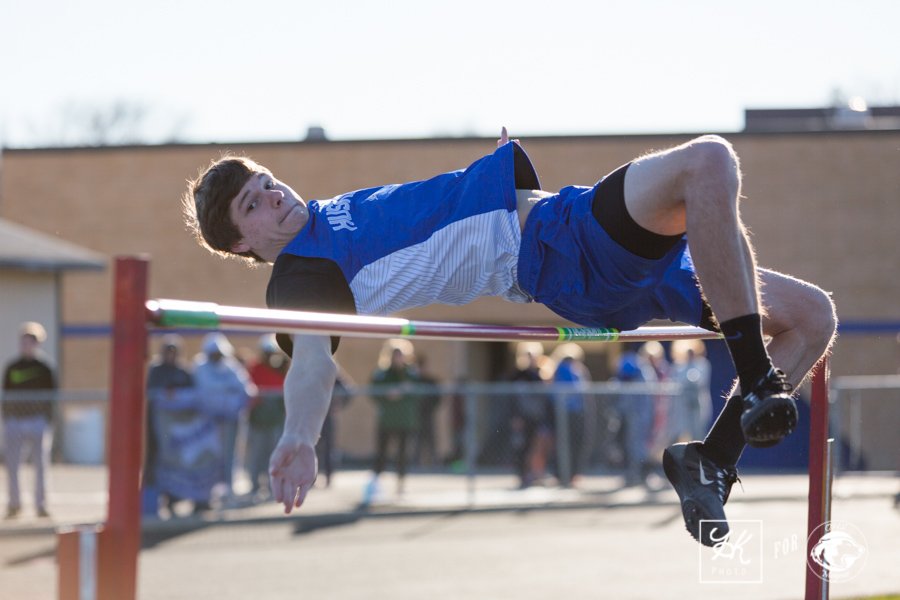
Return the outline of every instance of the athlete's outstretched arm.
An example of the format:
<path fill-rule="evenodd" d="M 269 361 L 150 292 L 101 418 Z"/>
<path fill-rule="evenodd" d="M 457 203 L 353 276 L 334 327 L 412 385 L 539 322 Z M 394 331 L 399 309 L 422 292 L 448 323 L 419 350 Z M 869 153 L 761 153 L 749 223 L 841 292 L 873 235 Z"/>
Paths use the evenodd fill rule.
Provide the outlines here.
<path fill-rule="evenodd" d="M 315 446 L 329 408 L 333 388 L 337 373 L 337 367 L 331 356 L 331 340 L 329 336 L 309 335 L 295 335 L 293 339 L 293 353 L 291 366 L 285 380 L 284 391 L 286 418 L 283 434 L 270 459 L 269 470 L 271 491 L 275 500 L 284 504 L 286 515 L 303 502 L 316 477 L 317 465 Z"/>

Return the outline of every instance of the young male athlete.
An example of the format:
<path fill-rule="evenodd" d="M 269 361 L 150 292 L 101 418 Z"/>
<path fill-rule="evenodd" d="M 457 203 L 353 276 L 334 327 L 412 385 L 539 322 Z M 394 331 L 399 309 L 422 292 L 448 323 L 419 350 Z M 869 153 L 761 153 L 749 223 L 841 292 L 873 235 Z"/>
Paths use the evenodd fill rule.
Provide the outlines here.
<path fill-rule="evenodd" d="M 268 307 L 380 316 L 432 303 L 465 304 L 480 296 L 499 295 L 513 302 L 538 302 L 581 326 L 632 329 L 658 317 L 722 330 L 737 369 L 739 384 L 704 441 L 673 445 L 664 452 L 664 470 L 679 495 L 687 528 L 694 538 L 710 546 L 727 533 L 727 525 L 701 535 L 699 520 L 726 520 L 723 508 L 736 477 L 735 466 L 745 445 L 772 447 L 795 428 L 798 414 L 790 393 L 830 347 L 837 322 L 829 297 L 816 286 L 758 267 L 738 211 L 741 183 L 738 159 L 730 144 L 719 136 L 703 136 L 669 150 L 646 155 L 617 169 L 593 187 L 568 186 L 555 195 L 542 191 L 533 166 L 518 142 L 510 142 L 504 128 L 496 151 L 464 169 L 419 182 L 360 190 L 325 201 L 307 202 L 263 167 L 246 158 L 227 157 L 213 163 L 190 185 L 184 201 L 187 218 L 202 245 L 217 253 L 274 264 L 267 292 Z M 340 340 L 319 335 L 281 336 L 280 343 L 294 359 L 285 384 L 286 426 L 270 462 L 271 489 L 287 513 L 301 505 L 316 476 L 315 443 L 329 406 L 336 368 L 331 356 Z"/>

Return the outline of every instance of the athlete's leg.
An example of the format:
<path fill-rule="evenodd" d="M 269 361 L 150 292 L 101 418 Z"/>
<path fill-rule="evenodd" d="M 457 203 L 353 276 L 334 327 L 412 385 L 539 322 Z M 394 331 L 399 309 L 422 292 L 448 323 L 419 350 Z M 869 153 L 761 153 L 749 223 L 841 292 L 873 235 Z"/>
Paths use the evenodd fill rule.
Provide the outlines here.
<path fill-rule="evenodd" d="M 829 349 L 835 337 L 837 322 L 834 307 L 828 295 L 816 286 L 783 274 L 763 269 L 760 273 L 762 301 L 767 310 L 763 320 L 763 332 L 772 339 L 767 348 L 774 364 L 784 371 L 789 382 L 796 388 Z"/>
<path fill-rule="evenodd" d="M 785 372 L 787 380 L 795 387 L 799 386 L 810 371 L 828 350 L 835 336 L 836 322 L 833 306 L 828 295 L 818 288 L 800 280 L 770 270 L 760 270 L 762 300 L 767 309 L 766 316 L 763 321 L 763 330 L 771 339 L 768 349 L 774 363 Z M 733 389 L 728 401 L 704 441 L 700 452 L 719 465 L 731 467 L 736 465 L 746 444 L 741 427 L 741 418 L 744 409 L 740 395 Z"/>
<path fill-rule="evenodd" d="M 758 274 L 752 249 L 739 216 L 740 174 L 737 156 L 726 141 L 716 136 L 704 136 L 670 150 L 640 158 L 629 168 L 624 181 L 626 206 L 634 221 L 643 228 L 661 235 L 670 235 L 686 230 L 698 278 L 724 334 L 738 374 L 743 402 L 742 427 L 745 436 L 751 444 L 763 447 L 774 445 L 785 435 L 793 431 L 797 418 L 796 408 L 790 397 L 790 385 L 781 372 L 775 369 L 763 341 L 762 321 L 765 311 L 760 299 Z M 785 332 L 795 328 L 786 321 L 782 325 Z M 777 343 L 776 348 L 784 351 L 785 346 Z"/>
<path fill-rule="evenodd" d="M 695 267 L 705 294 L 719 322 L 754 313 L 759 313 L 758 287 L 753 253 L 739 218 L 738 205 L 741 185 L 738 159 L 728 142 L 716 136 L 705 136 L 669 150 L 643 157 L 631 163 L 625 178 L 625 199 L 628 212 L 638 225 L 659 235 L 675 235 L 687 232 Z"/>
<path fill-rule="evenodd" d="M 673 236 L 686 231 L 699 281 L 727 339 L 745 397 L 732 396 L 704 442 L 674 445 L 664 452 L 665 473 L 680 497 L 685 524 L 694 538 L 709 546 L 729 532 L 723 508 L 737 475 L 734 467 L 749 435 L 757 446 L 773 445 L 793 429 L 797 417 L 787 382 L 798 385 L 832 342 L 835 324 L 834 312 L 828 297 L 818 289 L 797 280 L 768 271 L 758 272 L 751 246 L 739 217 L 740 175 L 738 159 L 726 141 L 708 135 L 671 150 L 641 158 L 629 167 L 624 181 L 626 207 L 633 220 L 644 229 L 663 236 Z M 720 520 L 720 530 L 715 538 L 699 528 L 702 520 Z M 771 359 L 763 342 L 763 332 L 770 337 Z M 772 362 L 787 371 L 784 377 L 772 368 Z"/>

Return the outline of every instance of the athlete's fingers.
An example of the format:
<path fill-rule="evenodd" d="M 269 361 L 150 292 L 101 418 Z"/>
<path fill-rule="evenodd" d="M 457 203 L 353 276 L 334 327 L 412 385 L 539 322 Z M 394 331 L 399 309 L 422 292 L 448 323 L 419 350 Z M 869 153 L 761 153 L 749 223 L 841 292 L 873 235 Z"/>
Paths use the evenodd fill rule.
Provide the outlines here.
<path fill-rule="evenodd" d="M 504 125 L 501 130 L 501 134 L 500 139 L 498 142 L 498 147 L 501 147 L 509 142 L 508 131 Z"/>
<path fill-rule="evenodd" d="M 281 478 L 276 476 L 274 471 L 270 471 L 269 476 L 269 482 L 270 488 L 273 498 L 276 503 L 282 502 L 281 491 Z"/>
<path fill-rule="evenodd" d="M 282 485 L 284 480 L 280 473 L 280 465 L 277 461 L 277 457 L 274 453 L 270 460 L 269 472 L 270 488 L 275 502 L 280 503 L 284 500 L 282 493 Z"/>
<path fill-rule="evenodd" d="M 287 480 L 282 480 L 281 491 L 282 502 L 285 509 L 285 514 L 290 514 L 293 508 L 298 490 L 296 485 Z"/>
<path fill-rule="evenodd" d="M 312 485 L 302 485 L 297 491 L 296 497 L 294 501 L 294 506 L 298 508 L 302 505 Z"/>

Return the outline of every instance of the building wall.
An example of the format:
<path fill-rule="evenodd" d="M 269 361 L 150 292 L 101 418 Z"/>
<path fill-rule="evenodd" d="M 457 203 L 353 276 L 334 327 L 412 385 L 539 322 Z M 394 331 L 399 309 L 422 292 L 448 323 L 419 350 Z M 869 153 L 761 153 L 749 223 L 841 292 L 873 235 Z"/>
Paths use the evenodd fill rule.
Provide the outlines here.
<path fill-rule="evenodd" d="M 268 267 L 254 268 L 210 255 L 189 237 L 181 220 L 180 201 L 187 178 L 227 150 L 251 155 L 307 199 L 326 198 L 354 189 L 423 178 L 467 165 L 494 148 L 494 140 L 476 139 L 169 146 L 93 149 L 4 151 L 0 184 L 0 213 L 2 217 L 60 237 L 110 256 L 145 253 L 151 255 L 150 296 L 210 301 L 231 305 L 263 306 Z M 900 170 L 896 169 L 900 131 L 784 134 L 728 134 L 742 160 L 744 179 L 742 211 L 762 265 L 807 279 L 832 292 L 842 321 L 900 321 L 900 282 L 892 274 L 900 271 L 900 255 L 895 248 L 900 221 Z M 620 136 L 522 139 L 546 190 L 573 184 L 590 185 L 607 172 L 650 149 L 663 149 L 690 138 L 686 136 Z M 101 273 L 71 273 L 64 276 L 62 321 L 70 325 L 108 325 L 112 270 Z M 465 308 L 434 306 L 410 311 L 403 316 L 421 319 L 530 324 L 559 324 L 563 321 L 539 305 L 512 305 L 496 299 L 483 299 Z M 834 375 L 888 373 L 898 370 L 894 335 L 875 336 L 845 336 L 836 347 L 833 365 Z M 108 384 L 109 346 L 103 337 L 67 337 L 63 345 L 65 385 L 71 388 L 102 388 Z M 345 340 L 336 357 L 357 381 L 367 381 L 377 355 L 378 340 Z M 429 347 L 432 370 L 444 380 L 454 379 L 480 363 L 440 341 Z M 344 434 L 368 446 L 371 408 L 361 404 L 346 414 Z M 253 347 L 254 338 L 245 336 L 234 343 Z M 189 351 L 196 351 L 199 338 L 190 337 Z M 883 414 L 873 426 L 887 426 Z"/>

